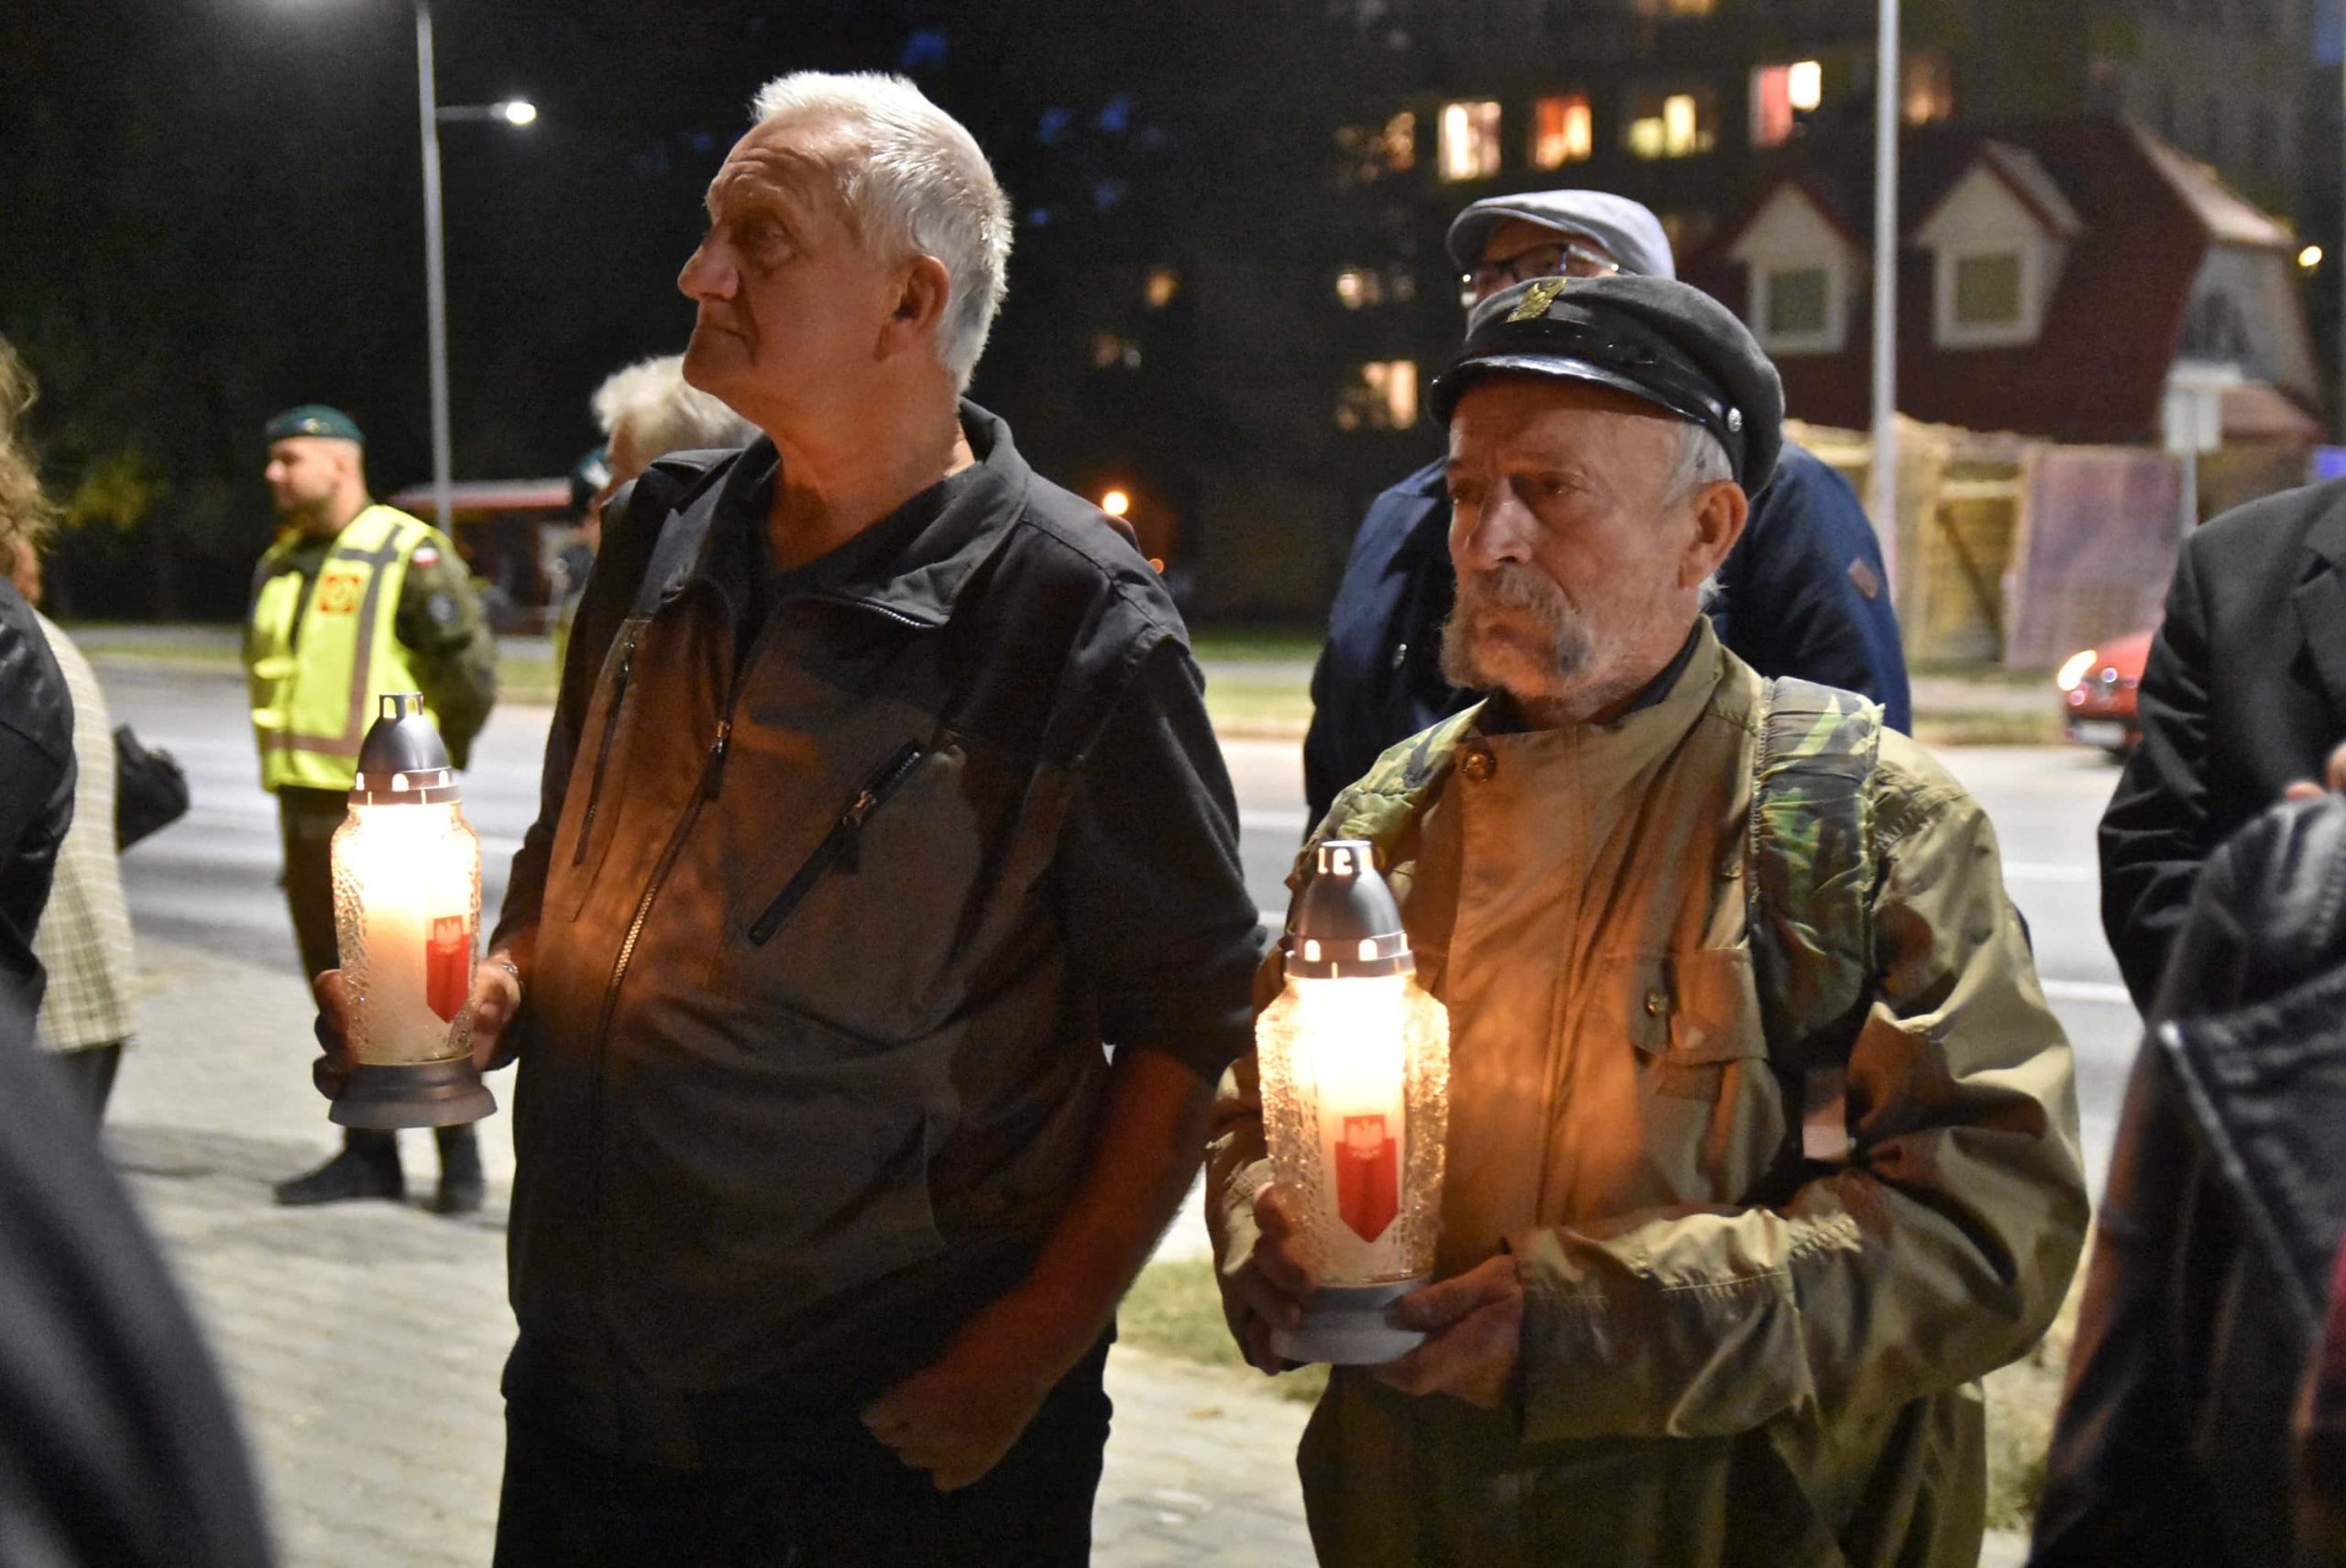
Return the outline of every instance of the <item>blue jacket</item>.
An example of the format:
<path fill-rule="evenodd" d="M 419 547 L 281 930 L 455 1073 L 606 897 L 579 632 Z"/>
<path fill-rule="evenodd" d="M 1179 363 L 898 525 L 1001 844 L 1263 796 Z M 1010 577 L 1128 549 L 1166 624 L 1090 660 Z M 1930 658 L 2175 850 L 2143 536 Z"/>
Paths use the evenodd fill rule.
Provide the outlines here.
<path fill-rule="evenodd" d="M 1792 675 L 1854 691 L 1882 704 L 1888 724 L 1903 732 L 1911 728 L 1910 696 L 1899 630 L 1877 537 L 1855 494 L 1836 472 L 1803 448 L 1787 444 L 1774 479 L 1754 503 L 1745 532 L 1720 569 L 1721 598 L 1710 614 L 1722 642 L 1763 675 Z M 1455 593 L 1447 540 L 1451 517 L 1442 463 L 1438 460 L 1378 496 L 1358 531 L 1330 618 L 1329 637 L 1312 677 L 1314 716 L 1305 744 L 1306 789 L 1313 820 L 1388 747 L 1462 709 L 1480 695 L 1450 686 L 1440 672 L 1440 631 Z"/>

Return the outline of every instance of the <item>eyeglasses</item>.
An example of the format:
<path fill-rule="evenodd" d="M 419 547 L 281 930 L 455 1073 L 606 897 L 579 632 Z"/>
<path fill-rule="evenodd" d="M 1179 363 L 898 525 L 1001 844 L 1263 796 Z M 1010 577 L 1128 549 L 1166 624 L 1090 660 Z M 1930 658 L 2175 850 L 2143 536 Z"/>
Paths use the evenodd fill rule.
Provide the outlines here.
<path fill-rule="evenodd" d="M 1470 308 L 1514 283 L 1542 277 L 1562 276 L 1584 279 L 1615 275 L 1621 270 L 1618 263 L 1595 250 L 1568 240 L 1531 247 L 1508 257 L 1486 259 L 1460 277 L 1462 305 Z"/>

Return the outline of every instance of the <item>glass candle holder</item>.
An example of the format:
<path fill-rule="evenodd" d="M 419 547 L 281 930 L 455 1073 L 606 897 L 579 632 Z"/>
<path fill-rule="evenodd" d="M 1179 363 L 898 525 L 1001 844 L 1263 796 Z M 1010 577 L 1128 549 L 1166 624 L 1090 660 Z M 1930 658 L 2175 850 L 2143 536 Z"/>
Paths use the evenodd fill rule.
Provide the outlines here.
<path fill-rule="evenodd" d="M 340 965 L 347 1006 L 345 1047 L 353 1067 L 332 1118 L 342 1124 L 368 1127 L 436 1126 L 477 1120 L 496 1108 L 471 1061 L 471 992 L 479 938 L 481 869 L 478 838 L 465 817 L 452 768 L 417 694 L 389 694 L 364 743 L 348 815 L 331 842 Z"/>
<path fill-rule="evenodd" d="M 1318 847 L 1312 878 L 1299 896 L 1285 945 L 1286 986 L 1257 1022 L 1257 1060 L 1266 1131 L 1275 1179 L 1300 1214 L 1303 1255 L 1320 1285 L 1301 1329 L 1275 1334 L 1275 1348 L 1293 1360 L 1377 1365 L 1409 1352 L 1424 1336 L 1387 1324 L 1390 1302 L 1430 1281 L 1439 1230 L 1445 1148 L 1449 1047 L 1447 1011 L 1418 983 L 1396 903 L 1374 867 L 1372 847 L 1361 840 L 1333 840 Z"/>

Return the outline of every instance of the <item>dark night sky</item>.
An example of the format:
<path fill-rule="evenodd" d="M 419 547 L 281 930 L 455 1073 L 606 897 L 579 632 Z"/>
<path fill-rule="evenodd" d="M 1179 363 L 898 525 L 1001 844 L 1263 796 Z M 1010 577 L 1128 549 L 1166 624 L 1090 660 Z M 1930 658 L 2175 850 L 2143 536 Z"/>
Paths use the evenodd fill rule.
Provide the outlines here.
<path fill-rule="evenodd" d="M 405 0 L 71 0 L 0 16 L 0 139 L 10 172 L 0 192 L 0 324 L 44 381 L 38 427 L 53 488 L 95 511 L 145 511 L 136 534 L 85 527 L 61 554 L 82 609 L 233 612 L 262 532 L 258 423 L 279 407 L 312 399 L 344 405 L 367 427 L 378 493 L 429 477 L 422 251 L 412 14 Z M 529 96 L 542 108 L 535 126 L 443 126 L 455 468 L 459 478 L 561 473 L 595 439 L 586 399 L 602 376 L 632 357 L 681 348 L 692 314 L 673 280 L 699 234 L 699 198 L 762 81 L 792 69 L 904 68 L 979 136 L 1022 214 L 1010 302 L 976 391 L 1014 420 L 1045 418 L 1059 365 L 1077 353 L 1088 278 L 1178 244 L 1179 196 L 1216 178 L 1195 127 L 1233 60 L 1259 60 L 1277 5 L 1129 6 L 1062 0 L 958 5 L 944 0 L 728 0 L 689 5 L 439 0 L 434 8 L 442 104 Z"/>

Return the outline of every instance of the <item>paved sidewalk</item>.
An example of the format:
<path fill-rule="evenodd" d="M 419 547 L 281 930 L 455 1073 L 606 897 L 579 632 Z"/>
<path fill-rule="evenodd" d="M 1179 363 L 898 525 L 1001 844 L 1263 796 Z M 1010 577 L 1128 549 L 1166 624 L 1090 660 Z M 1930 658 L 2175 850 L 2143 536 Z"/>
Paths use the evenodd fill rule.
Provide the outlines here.
<path fill-rule="evenodd" d="M 140 949 L 147 980 L 138 1042 L 125 1062 L 109 1118 L 109 1146 L 186 1285 L 242 1408 L 284 1563 L 291 1568 L 371 1568 L 488 1563 L 503 1445 L 498 1377 L 513 1330 L 504 1294 L 504 1223 L 512 1164 L 507 1117 L 482 1124 L 492 1199 L 482 1215 L 451 1222 L 410 1204 L 359 1203 L 297 1211 L 273 1207 L 268 1186 L 329 1153 L 336 1136 L 308 1082 L 310 1007 L 291 967 L 280 972 L 149 940 Z M 1291 1459 L 1306 1409 L 1203 1370 L 1119 1349 L 1108 1370 L 1116 1415 L 1098 1508 L 1096 1562 L 1110 1568 L 1200 1563 L 1257 1568 L 1310 1563 Z M 437 1168 L 425 1134 L 404 1135 L 413 1199 L 427 1197 Z"/>

